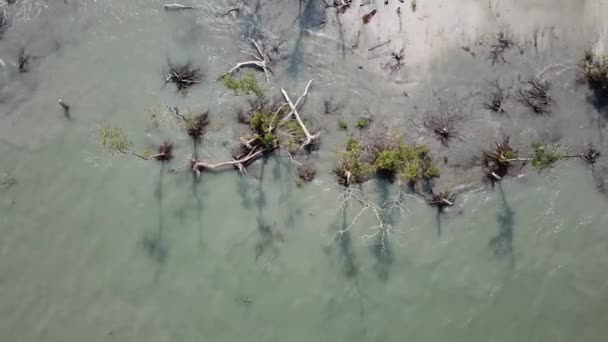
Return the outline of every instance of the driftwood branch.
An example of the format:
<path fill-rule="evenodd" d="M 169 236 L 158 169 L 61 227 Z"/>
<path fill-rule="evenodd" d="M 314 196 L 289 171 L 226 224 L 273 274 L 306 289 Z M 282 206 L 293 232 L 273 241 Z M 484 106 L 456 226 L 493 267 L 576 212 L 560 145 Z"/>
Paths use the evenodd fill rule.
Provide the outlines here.
<path fill-rule="evenodd" d="M 238 63 L 232 68 L 227 72 L 220 77 L 220 79 L 229 75 L 244 67 L 252 66 L 263 70 L 266 78 L 267 83 L 270 83 L 270 75 L 271 71 L 268 65 L 269 63 L 269 59 L 255 39 L 251 39 L 251 41 L 257 51 L 257 55 L 249 52 L 244 53 L 254 56 L 255 60 L 247 61 Z"/>
<path fill-rule="evenodd" d="M 198 178 L 203 170 L 215 170 L 227 166 L 232 166 L 238 168 L 241 173 L 246 173 L 244 165 L 245 164 L 260 156 L 269 149 L 252 149 L 246 156 L 230 161 L 221 162 L 213 164 L 198 160 L 197 160 L 192 157 L 191 156 L 189 160 L 191 165 L 192 170 Z"/>
<path fill-rule="evenodd" d="M 175 3 L 171 4 L 166 4 L 164 5 L 164 9 L 167 11 L 188 10 L 191 9 L 197 9 L 197 7 L 188 5 L 183 5 Z"/>
<path fill-rule="evenodd" d="M 306 141 L 304 143 L 301 147 L 304 147 L 310 144 L 316 139 L 317 139 L 320 133 L 313 135 L 311 134 L 303 122 L 297 110 L 297 106 L 301 101 L 308 93 L 311 84 L 312 84 L 313 80 L 310 80 L 307 85 L 304 92 L 298 99 L 295 105 L 291 100 L 287 93 L 284 89 L 281 89 L 281 92 L 289 105 L 292 111 L 282 119 L 281 122 L 286 121 L 291 115 L 295 116 L 296 120 L 302 129 L 306 137 Z"/>

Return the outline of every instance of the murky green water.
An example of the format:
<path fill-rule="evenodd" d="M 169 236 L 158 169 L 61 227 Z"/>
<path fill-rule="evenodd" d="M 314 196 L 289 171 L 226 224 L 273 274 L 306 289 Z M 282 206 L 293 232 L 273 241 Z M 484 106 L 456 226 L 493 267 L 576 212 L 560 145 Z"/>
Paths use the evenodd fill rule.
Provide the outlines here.
<path fill-rule="evenodd" d="M 324 98 L 345 99 L 345 111 L 338 116 L 354 124 L 362 111 L 374 111 L 376 120 L 413 135 L 416 129 L 408 125 L 408 113 L 432 108 L 431 89 L 460 96 L 478 91 L 478 86 L 508 67 L 490 72 L 488 62 L 479 68 L 456 49 L 431 62 L 425 79 L 416 68 L 405 100 L 399 88 L 377 73 L 372 60 L 354 53 L 342 57 L 330 17 L 326 29 L 302 36 L 301 59 L 288 58 L 276 67 L 272 94 L 283 86 L 297 95 L 310 77 L 316 82 L 305 108 L 312 122 L 323 129 L 323 145 L 314 160 L 320 171 L 316 181 L 299 189 L 289 158 L 272 158 L 252 169 L 248 178 L 232 172 L 206 174 L 198 184 L 182 168 L 192 147 L 177 129 L 149 130 L 149 112 L 159 104 L 212 112 L 212 127 L 199 153 L 210 160 L 222 160 L 230 154 L 227 146 L 238 132 L 233 113 L 246 100 L 232 95 L 213 79 L 244 57 L 243 31 L 264 28 L 280 34 L 294 52 L 299 34 L 297 1 L 262 2 L 262 15 L 245 20 L 213 16 L 232 5 L 221 1 L 204 2 L 196 12 L 165 13 L 161 1 L 19 1 L 10 10 L 15 23 L 0 41 L 0 57 L 7 65 L 2 71 L 0 114 L 0 183 L 11 176 L 18 182 L 0 190 L 0 334 L 2 341 L 482 341 L 604 341 L 608 335 L 608 218 L 606 197 L 597 191 L 588 166 L 574 159 L 562 163 L 542 177 L 529 169 L 525 177 L 506 180 L 496 188 L 484 187 L 460 195 L 457 206 L 438 219 L 435 211 L 414 195 L 406 197 L 405 211 L 394 215 L 389 251 L 379 252 L 372 237 L 375 217 L 367 212 L 341 241 L 333 238 L 345 219 L 338 207 L 340 191 L 329 172 L 336 152 L 348 133 L 338 132 L 335 117 L 319 114 Z M 573 73 L 563 69 L 550 75 L 558 101 L 553 118 L 525 119 L 525 110 L 514 108 L 510 119 L 497 119 L 472 104 L 474 118 L 463 134 L 478 137 L 442 153 L 451 157 L 474 153 L 505 130 L 525 141 L 553 130 L 562 144 L 603 143 L 583 88 L 572 84 Z M 151 148 L 168 137 L 177 143 L 177 157 L 170 167 L 131 158 L 113 158 L 99 147 L 95 127 L 105 121 L 121 125 L 139 149 Z M 576 50 L 598 35 L 586 31 L 577 42 L 567 32 L 535 57 L 512 57 L 510 76 L 538 72 L 551 63 L 569 65 L 576 61 Z M 167 60 L 192 62 L 202 66 L 209 78 L 183 97 L 162 82 Z M 34 56 L 30 72 L 20 75 L 13 65 L 22 45 Z M 394 195 L 394 187 L 372 182 L 364 189 L 379 201 Z M 66 119 L 57 103 L 59 97 L 71 104 L 71 119 Z M 548 16 L 553 18 L 573 7 L 564 0 Z M 348 223 L 359 210 L 352 208 L 345 215 Z M 575 28 L 586 16 L 573 15 Z M 598 4 L 588 1 L 582 9 L 586 11 Z M 480 72 L 485 80 L 466 78 Z M 566 23 L 556 31 L 569 32 Z"/>

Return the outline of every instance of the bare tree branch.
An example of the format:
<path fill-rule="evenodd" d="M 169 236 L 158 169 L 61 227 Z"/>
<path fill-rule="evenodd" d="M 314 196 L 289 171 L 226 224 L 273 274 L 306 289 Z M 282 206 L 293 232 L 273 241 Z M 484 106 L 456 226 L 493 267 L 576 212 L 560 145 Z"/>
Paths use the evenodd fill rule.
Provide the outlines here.
<path fill-rule="evenodd" d="M 270 83 L 270 75 L 271 71 L 268 65 L 269 63 L 269 59 L 255 39 L 250 40 L 257 51 L 258 55 L 248 52 L 243 52 L 253 56 L 256 60 L 241 62 L 237 64 L 227 72 L 220 77 L 220 79 L 235 72 L 240 69 L 244 67 L 251 66 L 256 67 L 264 71 L 267 83 Z"/>

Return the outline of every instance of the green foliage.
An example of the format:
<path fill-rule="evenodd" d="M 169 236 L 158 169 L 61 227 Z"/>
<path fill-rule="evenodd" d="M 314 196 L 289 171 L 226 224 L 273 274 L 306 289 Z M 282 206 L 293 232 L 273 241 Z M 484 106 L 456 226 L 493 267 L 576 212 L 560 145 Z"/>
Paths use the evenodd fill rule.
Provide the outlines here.
<path fill-rule="evenodd" d="M 282 143 L 290 152 L 295 152 L 298 148 L 305 140 L 306 136 L 302 128 L 296 120 L 288 120 L 281 125 L 281 129 L 283 133 L 286 133 L 287 139 L 282 141 Z"/>
<path fill-rule="evenodd" d="M 371 120 L 368 118 L 361 118 L 357 123 L 357 128 L 361 129 L 365 129 L 369 127 L 371 123 Z"/>
<path fill-rule="evenodd" d="M 343 130 L 348 130 L 348 125 L 346 121 L 344 120 L 339 120 L 338 123 L 338 127 Z"/>
<path fill-rule="evenodd" d="M 99 134 L 102 146 L 108 151 L 113 154 L 124 153 L 129 153 L 132 143 L 128 139 L 121 128 L 107 124 L 99 126 Z"/>
<path fill-rule="evenodd" d="M 374 169 L 372 165 L 362 160 L 363 153 L 363 149 L 359 141 L 353 137 L 348 138 L 344 151 L 340 153 L 340 161 L 336 173 L 338 176 L 338 180 L 340 184 L 347 185 L 346 174 L 349 173 L 350 183 L 360 183 L 367 179 L 374 171 Z"/>
<path fill-rule="evenodd" d="M 563 156 L 559 150 L 555 146 L 539 144 L 532 144 L 533 152 L 532 163 L 535 168 L 539 171 L 547 169 L 553 166 L 556 162 L 560 160 Z"/>
<path fill-rule="evenodd" d="M 512 150 L 506 150 L 502 155 L 503 159 L 500 161 L 509 162 L 509 159 L 514 159 L 518 157 L 517 152 L 518 151 Z"/>
<path fill-rule="evenodd" d="M 290 134 L 290 136 L 296 140 L 300 141 L 306 138 L 306 136 L 302 128 L 297 121 L 293 120 L 288 120 L 280 127 Z"/>
<path fill-rule="evenodd" d="M 580 77 L 586 80 L 592 90 L 604 92 L 608 90 L 608 55 L 598 55 L 589 50 L 585 52 L 584 59 L 580 62 L 581 73 Z"/>
<path fill-rule="evenodd" d="M 410 182 L 422 179 L 429 179 L 439 176 L 439 171 L 430 157 L 427 146 L 408 145 L 401 142 L 399 145 L 391 149 L 380 151 L 373 162 L 373 166 L 377 172 L 381 172 L 391 175 L 396 175 Z"/>
<path fill-rule="evenodd" d="M 345 147 L 346 152 L 352 153 L 356 155 L 360 155 L 362 150 L 362 148 L 360 142 L 353 137 L 349 137 L 347 141 L 346 148 Z"/>
<path fill-rule="evenodd" d="M 271 113 L 261 112 L 263 111 L 258 111 L 253 114 L 250 121 L 250 127 L 258 137 L 263 146 L 267 148 L 275 146 L 277 141 L 277 137 L 274 131 L 278 124 L 279 120 L 277 116 Z"/>
<path fill-rule="evenodd" d="M 346 143 L 345 149 L 340 155 L 340 161 L 336 172 L 338 176 L 338 180 L 341 184 L 345 184 L 344 177 L 349 174 L 350 178 L 349 183 L 358 183 L 363 181 L 373 174 L 382 174 L 390 177 L 397 176 L 402 179 L 411 182 L 439 177 L 439 169 L 434 163 L 426 146 L 410 145 L 400 142 L 389 148 L 384 148 L 376 152 L 372 149 L 365 149 L 358 140 L 350 136 Z"/>
<path fill-rule="evenodd" d="M 264 90 L 258 83 L 254 72 L 249 71 L 240 79 L 235 78 L 232 74 L 226 75 L 223 78 L 223 82 L 225 87 L 229 89 L 234 91 L 238 95 L 248 94 L 252 93 L 259 97 L 264 97 Z"/>
<path fill-rule="evenodd" d="M 411 8 L 412 12 L 415 12 L 417 8 L 417 1 L 415 0 L 411 0 Z"/>

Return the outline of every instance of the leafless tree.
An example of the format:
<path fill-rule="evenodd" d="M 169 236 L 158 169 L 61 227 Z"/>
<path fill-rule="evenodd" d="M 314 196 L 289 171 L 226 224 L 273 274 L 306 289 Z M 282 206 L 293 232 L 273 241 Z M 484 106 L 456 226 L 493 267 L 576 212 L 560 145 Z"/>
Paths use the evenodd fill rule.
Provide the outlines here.
<path fill-rule="evenodd" d="M 551 83 L 536 77 L 534 77 L 528 81 L 524 82 L 524 86 L 518 91 L 518 100 L 532 110 L 535 114 L 542 115 L 550 114 L 552 99 L 548 93 L 551 85 Z"/>
<path fill-rule="evenodd" d="M 179 91 L 185 90 L 201 82 L 204 76 L 199 67 L 194 67 L 191 63 L 179 64 L 175 64 L 169 63 L 169 74 L 164 81 L 174 83 Z"/>
<path fill-rule="evenodd" d="M 515 45 L 512 40 L 508 35 L 503 32 L 499 32 L 497 35 L 497 39 L 496 43 L 491 45 L 490 50 L 489 58 L 491 61 L 492 66 L 498 61 L 507 62 L 504 56 L 504 53 Z"/>
<path fill-rule="evenodd" d="M 402 50 L 390 52 L 389 55 L 389 61 L 382 67 L 385 69 L 389 69 L 391 74 L 396 72 L 400 70 L 405 64 L 405 54 L 404 52 L 405 48 L 400 49 Z"/>
<path fill-rule="evenodd" d="M 451 104 L 440 98 L 438 107 L 436 111 L 427 112 L 424 116 L 422 124 L 423 127 L 437 137 L 437 138 L 444 146 L 448 146 L 453 140 L 462 140 L 460 136 L 460 130 L 457 125 L 468 116 L 463 111 L 462 104 L 458 102 Z"/>
<path fill-rule="evenodd" d="M 498 80 L 490 83 L 491 90 L 485 99 L 483 105 L 484 108 L 492 111 L 498 113 L 504 114 L 505 110 L 503 109 L 503 105 L 508 95 L 506 89 L 502 88 Z"/>
<path fill-rule="evenodd" d="M 226 73 L 220 77 L 220 79 L 228 75 L 232 74 L 238 70 L 245 67 L 252 67 L 261 69 L 264 73 L 266 78 L 267 83 L 270 83 L 270 75 L 272 72 L 269 66 L 270 59 L 264 50 L 261 46 L 254 38 L 250 40 L 254 47 L 257 53 L 253 53 L 246 51 L 241 51 L 245 54 L 252 56 L 254 60 L 247 61 L 238 63 Z"/>

